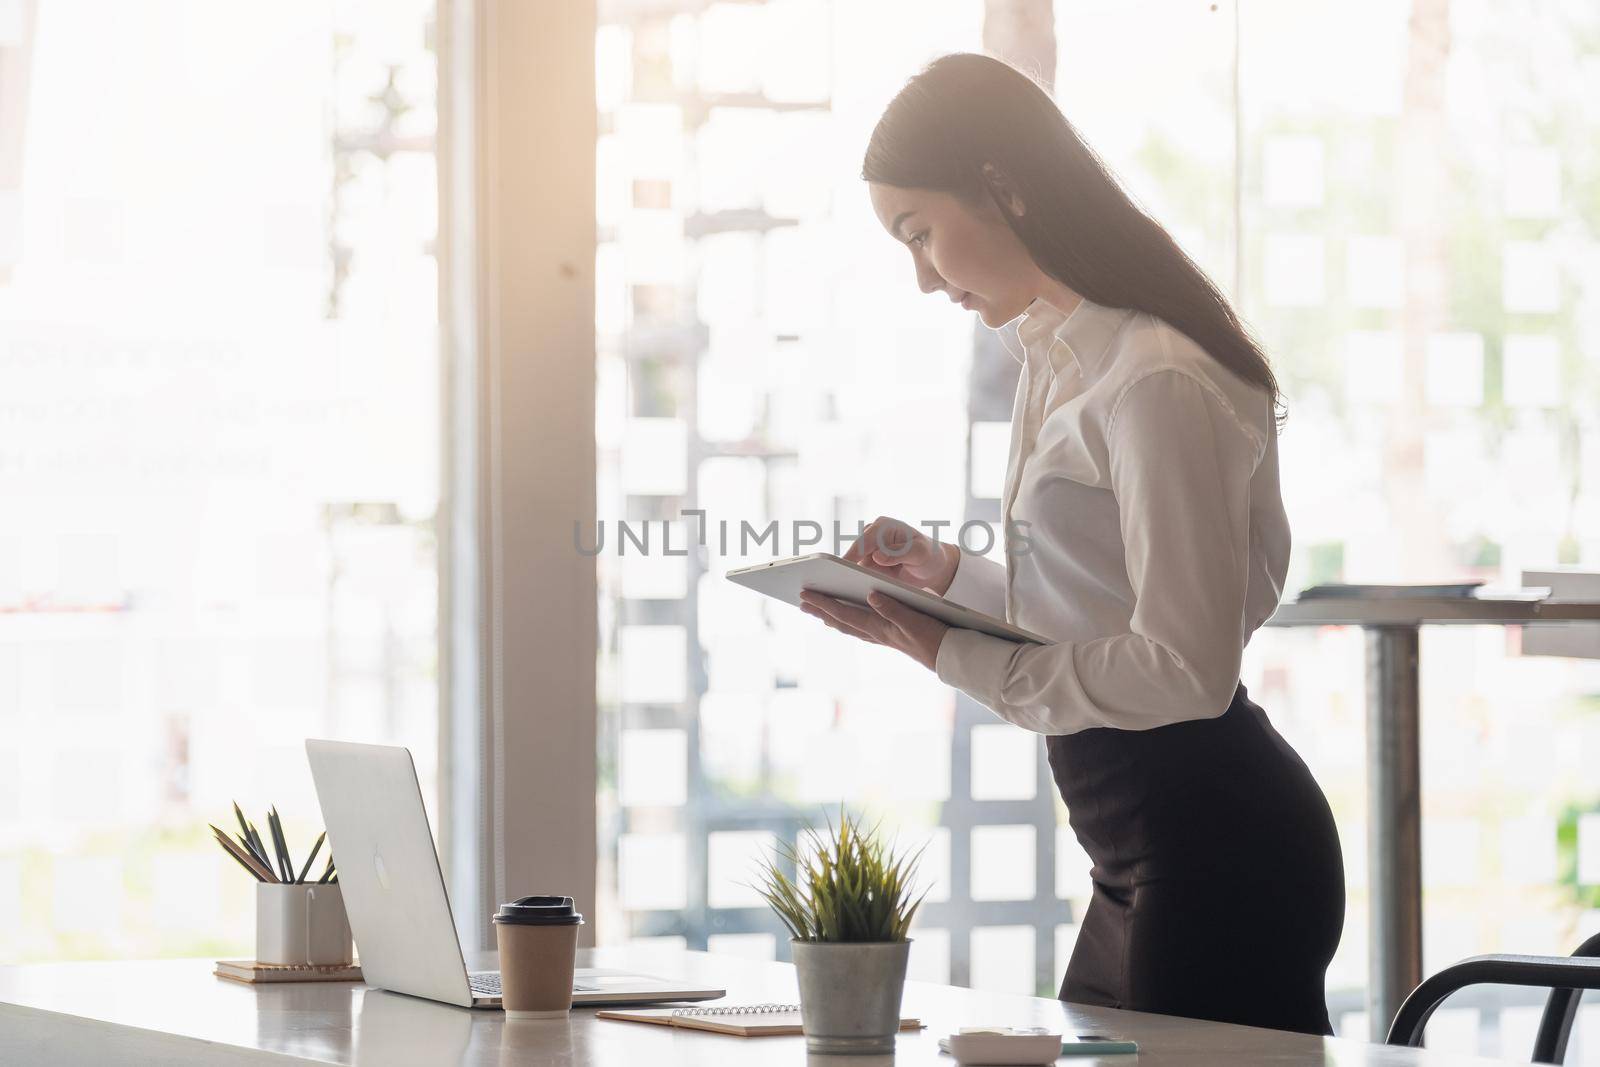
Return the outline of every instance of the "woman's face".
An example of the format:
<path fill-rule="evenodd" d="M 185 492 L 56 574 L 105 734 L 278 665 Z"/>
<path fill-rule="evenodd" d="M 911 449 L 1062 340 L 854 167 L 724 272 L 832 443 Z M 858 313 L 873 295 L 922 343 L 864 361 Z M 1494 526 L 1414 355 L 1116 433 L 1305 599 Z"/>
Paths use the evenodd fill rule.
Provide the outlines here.
<path fill-rule="evenodd" d="M 992 199 L 985 196 L 976 207 L 949 193 L 868 183 L 875 214 L 888 233 L 909 247 L 919 287 L 924 293 L 945 292 L 952 301 L 978 313 L 987 327 L 996 328 L 1019 316 L 1040 293 L 1045 278 Z"/>

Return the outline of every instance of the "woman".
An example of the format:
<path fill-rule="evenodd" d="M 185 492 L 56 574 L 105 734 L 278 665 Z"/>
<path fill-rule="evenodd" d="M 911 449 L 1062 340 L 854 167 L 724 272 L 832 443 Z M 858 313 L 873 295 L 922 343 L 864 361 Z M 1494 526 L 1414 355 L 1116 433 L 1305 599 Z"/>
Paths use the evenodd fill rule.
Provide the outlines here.
<path fill-rule="evenodd" d="M 864 608 L 807 592 L 804 609 L 838 630 L 904 651 L 1006 720 L 1041 735 L 1074 832 L 1092 860 L 1093 894 L 1059 994 L 1065 1000 L 1322 1034 L 1331 1033 L 1324 995 L 1325 971 L 1340 938 L 1344 905 L 1342 859 L 1330 808 L 1308 770 L 1238 683 L 1243 646 L 1279 602 L 1290 537 L 1278 487 L 1277 384 L 1267 362 L 1221 294 L 1160 226 L 1135 207 L 1041 89 L 1014 69 L 982 55 L 949 55 L 912 79 L 888 107 L 872 136 L 863 167 L 877 218 L 910 252 L 920 289 L 958 301 L 995 329 L 1019 317 L 1025 358 L 1016 396 L 1003 511 L 1007 548 L 1005 567 L 880 517 L 856 540 L 849 557 L 1053 639 L 1052 645 L 1022 645 L 946 625 L 880 595 Z"/>

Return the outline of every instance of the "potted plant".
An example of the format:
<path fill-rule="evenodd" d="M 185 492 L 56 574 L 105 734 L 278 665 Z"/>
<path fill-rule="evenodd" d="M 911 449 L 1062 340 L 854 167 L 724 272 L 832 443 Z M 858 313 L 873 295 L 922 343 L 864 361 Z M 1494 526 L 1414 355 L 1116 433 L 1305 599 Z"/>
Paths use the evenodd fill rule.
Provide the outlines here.
<path fill-rule="evenodd" d="M 807 829 L 805 854 L 786 844 L 761 864 L 757 889 L 787 927 L 798 974 L 802 1020 L 809 1052 L 829 1054 L 892 1054 L 900 1021 L 901 1002 L 910 944 L 907 933 L 924 893 L 913 898 L 911 884 L 922 852 L 899 856 L 879 838 L 876 828 L 865 830 L 841 808 L 838 821 L 823 833 Z M 792 880 L 783 870 L 791 864 L 796 872 Z"/>

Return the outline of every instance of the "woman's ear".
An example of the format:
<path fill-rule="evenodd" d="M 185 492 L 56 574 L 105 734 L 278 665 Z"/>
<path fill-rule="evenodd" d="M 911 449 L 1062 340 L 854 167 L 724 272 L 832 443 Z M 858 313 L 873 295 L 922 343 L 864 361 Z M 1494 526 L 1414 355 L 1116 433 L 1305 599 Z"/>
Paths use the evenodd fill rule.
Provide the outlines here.
<path fill-rule="evenodd" d="M 1017 217 L 1025 215 L 1025 204 L 1008 177 L 992 163 L 987 162 L 982 165 L 981 171 L 998 206 L 1011 215 Z"/>

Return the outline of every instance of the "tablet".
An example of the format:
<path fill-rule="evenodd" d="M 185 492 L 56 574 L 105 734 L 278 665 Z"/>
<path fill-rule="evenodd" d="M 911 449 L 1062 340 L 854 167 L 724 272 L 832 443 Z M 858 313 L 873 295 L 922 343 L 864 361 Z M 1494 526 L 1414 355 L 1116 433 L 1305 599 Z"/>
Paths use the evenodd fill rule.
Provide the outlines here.
<path fill-rule="evenodd" d="M 763 563 L 726 572 L 729 580 L 796 606 L 800 604 L 799 593 L 806 589 L 865 606 L 869 592 L 877 590 L 954 627 L 973 630 L 1007 640 L 1026 643 L 1049 644 L 1048 639 L 896 579 L 828 553 L 815 553 Z"/>

